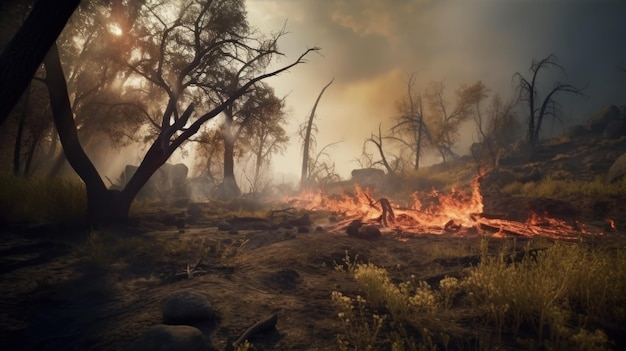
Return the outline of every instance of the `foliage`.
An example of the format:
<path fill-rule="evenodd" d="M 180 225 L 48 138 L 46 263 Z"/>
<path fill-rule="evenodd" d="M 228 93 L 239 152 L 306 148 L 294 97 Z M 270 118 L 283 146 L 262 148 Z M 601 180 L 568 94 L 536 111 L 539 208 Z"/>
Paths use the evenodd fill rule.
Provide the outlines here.
<path fill-rule="evenodd" d="M 0 220 L 8 222 L 32 222 L 39 223 L 43 222 L 64 223 L 76 222 L 84 219 L 86 206 L 86 191 L 84 185 L 78 180 L 66 178 L 46 178 L 37 176 L 27 179 L 18 177 L 12 174 L 2 173 L 0 179 Z"/>
<path fill-rule="evenodd" d="M 624 249 L 612 250 L 588 247 L 585 242 L 573 243 L 557 242 L 531 252 L 532 243 L 528 244 L 524 258 L 516 262 L 511 257 L 517 251 L 503 248 L 499 255 L 492 256 L 487 252 L 488 243 L 486 239 L 481 239 L 481 263 L 467 269 L 462 278 L 445 277 L 439 281 L 438 286 L 431 286 L 424 281 L 411 280 L 397 284 L 393 283 L 387 271 L 370 263 L 358 263 L 347 256 L 339 270 L 347 272 L 358 282 L 363 295 L 353 298 L 336 291 L 331 295 L 339 314 L 341 329 L 338 339 L 340 349 L 362 349 L 366 344 L 379 348 L 390 345 L 392 350 L 447 349 L 450 341 L 466 346 L 462 331 L 463 323 L 468 323 L 472 334 L 477 335 L 477 345 L 479 349 L 503 348 L 503 343 L 516 343 L 516 347 L 557 349 L 608 350 L 611 344 L 606 333 L 590 321 L 603 320 L 619 325 L 626 321 L 626 253 Z"/>

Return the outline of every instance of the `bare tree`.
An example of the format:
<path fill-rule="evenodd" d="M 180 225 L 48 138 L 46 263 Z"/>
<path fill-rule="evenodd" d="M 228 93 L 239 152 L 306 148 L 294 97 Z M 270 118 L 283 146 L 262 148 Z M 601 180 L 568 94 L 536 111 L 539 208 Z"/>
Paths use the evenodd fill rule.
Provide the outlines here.
<path fill-rule="evenodd" d="M 312 136 L 313 129 L 316 129 L 315 125 L 313 122 L 315 116 L 315 112 L 319 102 L 326 89 L 334 82 L 334 77 L 328 84 L 323 87 L 318 96 L 313 107 L 310 115 L 305 125 L 300 131 L 304 130 L 303 141 L 303 158 L 301 171 L 301 175 L 300 186 L 304 187 L 310 178 L 310 151 L 311 147 L 314 142 L 314 136 Z"/>
<path fill-rule="evenodd" d="M 267 62 L 280 53 L 275 46 L 282 32 L 266 41 L 257 37 L 247 26 L 243 1 L 223 0 L 207 2 L 184 1 L 175 3 L 180 7 L 173 9 L 171 3 L 152 2 L 144 7 L 139 18 L 142 22 L 133 29 L 137 44 L 128 64 L 137 77 L 159 88 L 168 101 L 161 111 L 160 121 L 152 118 L 151 123 L 158 132 L 137 170 L 121 191 L 117 192 L 107 190 L 101 178 L 79 143 L 62 69 L 56 45 L 45 59 L 46 79 L 48 84 L 55 123 L 68 160 L 86 185 L 88 196 L 88 215 L 91 222 L 98 223 L 127 218 L 130 205 L 141 188 L 161 165 L 186 141 L 197 133 L 204 124 L 224 111 L 242 96 L 254 90 L 258 83 L 267 78 L 277 75 L 305 62 L 305 56 L 319 49 L 312 48 L 305 51 L 292 63 L 275 70 L 258 74 L 256 63 Z M 236 88 L 230 91 L 223 91 L 233 69 L 246 71 Z M 177 14 L 173 20 L 170 14 Z"/>
<path fill-rule="evenodd" d="M 529 107 L 527 141 L 532 153 L 539 139 L 542 124 L 545 118 L 559 119 L 556 113 L 557 102 L 553 99 L 558 92 L 570 93 L 578 95 L 582 95 L 582 89 L 567 83 L 555 82 L 553 87 L 543 99 L 540 96 L 538 90 L 538 77 L 541 72 L 555 67 L 564 73 L 564 68 L 558 64 L 555 55 L 551 55 L 538 61 L 533 60 L 530 69 L 532 76 L 529 80 L 517 71 L 513 77 L 518 80 L 518 86 L 519 100 L 527 103 Z"/>
<path fill-rule="evenodd" d="M 405 146 L 410 150 L 414 158 L 414 162 L 413 166 L 415 171 L 419 170 L 421 157 L 425 149 L 428 142 L 432 142 L 432 137 L 424 119 L 424 113 L 421 95 L 415 95 L 413 91 L 415 82 L 415 75 L 411 74 L 407 82 L 407 96 L 402 100 L 398 102 L 396 108 L 400 115 L 396 119 L 397 123 L 392 127 L 392 131 L 399 136 L 392 138 Z"/>
<path fill-rule="evenodd" d="M 369 138 L 364 141 L 362 154 L 366 156 L 366 146 L 370 143 L 375 145 L 380 157 L 380 161 L 375 161 L 371 158 L 369 158 L 370 162 L 370 167 L 379 164 L 384 166 L 390 176 L 396 173 L 396 168 L 391 166 L 384 151 L 384 141 L 385 137 L 382 136 L 381 128 L 381 124 L 379 124 L 378 131 L 378 135 L 371 134 L 370 138 Z M 397 167 L 399 163 L 395 162 L 396 167 Z"/>
<path fill-rule="evenodd" d="M 497 93 L 492 98 L 489 107 L 484 111 L 480 106 L 479 101 L 476 105 L 476 111 L 474 115 L 479 141 L 471 146 L 471 152 L 479 170 L 482 172 L 484 167 L 484 163 L 487 163 L 488 168 L 495 169 L 498 167 L 499 159 L 502 154 L 519 135 L 520 128 L 516 117 L 513 112 L 516 102 L 512 101 L 505 102 Z"/>

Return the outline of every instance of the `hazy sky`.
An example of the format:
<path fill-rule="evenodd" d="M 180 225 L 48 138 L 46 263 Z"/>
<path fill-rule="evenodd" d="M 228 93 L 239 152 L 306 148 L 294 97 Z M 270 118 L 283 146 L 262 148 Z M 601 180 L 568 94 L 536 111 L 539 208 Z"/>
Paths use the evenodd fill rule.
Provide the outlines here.
<path fill-rule="evenodd" d="M 288 33 L 279 44 L 286 56 L 279 64 L 291 62 L 308 47 L 322 47 L 321 55 L 311 55 L 307 64 L 298 66 L 286 74 L 268 81 L 280 95 L 290 94 L 287 99 L 292 143 L 284 157 L 276 158 L 275 172 L 299 174 L 301 146 L 296 134 L 297 126 L 306 119 L 321 88 L 334 76 L 335 82 L 326 92 L 317 110 L 318 147 L 340 140 L 345 141 L 331 150 L 341 176 L 348 179 L 351 169 L 359 167 L 352 160 L 360 155 L 363 142 L 382 121 L 384 130 L 392 125 L 395 113 L 395 102 L 405 95 L 407 74 L 415 72 L 417 76 L 417 88 L 421 90 L 430 82 L 444 80 L 451 98 L 458 85 L 482 80 L 489 88 L 507 98 L 514 95 L 513 74 L 518 71 L 526 75 L 533 58 L 539 59 L 553 53 L 568 74 L 560 79 L 579 86 L 587 86 L 586 97 L 563 102 L 563 114 L 571 120 L 588 118 L 594 111 L 609 104 L 626 105 L 626 73 L 616 71 L 618 67 L 626 67 L 626 1 L 578 0 L 349 0 L 247 0 L 249 23 L 264 32 L 278 31 L 285 22 Z M 472 140 L 474 126 L 466 126 L 463 145 L 465 149 Z"/>

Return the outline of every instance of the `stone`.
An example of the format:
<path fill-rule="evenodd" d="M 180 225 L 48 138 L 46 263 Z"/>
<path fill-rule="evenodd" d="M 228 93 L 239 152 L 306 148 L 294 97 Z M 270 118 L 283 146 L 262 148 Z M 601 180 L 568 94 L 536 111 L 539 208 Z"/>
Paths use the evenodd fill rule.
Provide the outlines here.
<path fill-rule="evenodd" d="M 609 183 L 615 182 L 621 180 L 626 174 L 626 152 L 619 157 L 615 160 L 609 169 L 606 180 Z"/>
<path fill-rule="evenodd" d="M 379 228 L 375 226 L 368 225 L 362 227 L 358 229 L 358 234 L 355 236 L 362 239 L 373 240 L 379 239 L 381 237 L 381 233 Z"/>
<path fill-rule="evenodd" d="M 360 228 L 364 225 L 362 223 L 360 220 L 354 220 L 346 227 L 346 231 L 349 236 L 357 236 Z"/>
<path fill-rule="evenodd" d="M 141 335 L 132 343 L 128 349 L 130 351 L 159 351 L 163 350 L 194 351 L 201 351 L 206 350 L 207 346 L 204 336 L 200 330 L 192 326 L 180 325 L 157 325 L 150 328 Z"/>
<path fill-rule="evenodd" d="M 612 105 L 604 108 L 592 116 L 587 123 L 587 128 L 591 133 L 596 134 L 600 134 L 604 132 L 606 128 L 609 121 L 616 120 L 620 119 L 621 112 L 617 106 Z"/>
<path fill-rule="evenodd" d="M 217 226 L 218 230 L 223 231 L 230 231 L 233 229 L 232 225 L 226 222 L 220 222 L 216 224 L 218 225 Z"/>
<path fill-rule="evenodd" d="M 314 232 L 319 233 L 324 231 L 324 228 L 321 226 L 317 226 L 314 231 Z"/>
<path fill-rule="evenodd" d="M 310 232 L 310 228 L 305 226 L 300 226 L 302 227 L 298 227 L 297 232 L 300 233 L 308 233 Z"/>
<path fill-rule="evenodd" d="M 621 137 L 626 135 L 626 121 L 622 120 L 612 120 L 608 122 L 606 127 L 603 133 L 603 138 L 613 139 L 617 139 Z"/>
<path fill-rule="evenodd" d="M 213 324 L 217 321 L 217 314 L 207 297 L 203 294 L 193 289 L 185 289 L 171 294 L 165 301 L 163 307 L 163 319 L 165 324 L 191 324 L 199 322 L 207 322 Z"/>
<path fill-rule="evenodd" d="M 187 208 L 187 214 L 192 217 L 200 217 L 202 213 L 202 210 L 199 204 L 197 203 L 190 203 Z"/>

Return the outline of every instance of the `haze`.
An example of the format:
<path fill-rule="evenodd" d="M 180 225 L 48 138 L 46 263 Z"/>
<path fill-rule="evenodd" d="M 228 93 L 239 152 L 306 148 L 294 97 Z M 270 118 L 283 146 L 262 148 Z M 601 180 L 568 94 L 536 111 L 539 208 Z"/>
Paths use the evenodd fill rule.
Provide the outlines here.
<path fill-rule="evenodd" d="M 598 109 L 611 104 L 623 105 L 626 88 L 626 74 L 618 69 L 626 65 L 626 48 L 623 44 L 624 33 L 623 17 L 626 12 L 626 3 L 622 1 L 459 1 L 396 0 L 330 1 L 298 0 L 248 0 L 249 22 L 264 32 L 278 31 L 285 23 L 288 34 L 280 44 L 287 57 L 283 62 L 295 56 L 307 47 L 320 46 L 322 55 L 311 57 L 308 64 L 268 81 L 280 95 L 288 95 L 291 145 L 284 156 L 274 158 L 275 173 L 296 174 L 302 155 L 296 128 L 309 114 L 320 89 L 334 76 L 335 81 L 322 98 L 317 110 L 318 148 L 329 143 L 344 140 L 330 150 L 341 177 L 349 178 L 349 171 L 360 166 L 353 160 L 361 154 L 363 141 L 383 123 L 383 132 L 392 125 L 395 114 L 395 102 L 405 96 L 407 75 L 416 72 L 416 89 L 421 90 L 431 81 L 444 81 L 451 95 L 458 85 L 482 80 L 488 88 L 506 98 L 516 96 L 512 77 L 515 72 L 527 74 L 532 60 L 554 54 L 567 73 L 566 77 L 557 77 L 579 86 L 586 86 L 585 97 L 558 97 L 562 107 L 561 115 L 568 126 L 587 119 Z M 468 145 L 472 143 L 475 127 L 469 124 L 463 128 L 463 139 L 455 151 L 466 155 Z M 555 82 L 546 80 L 545 86 L 550 87 Z M 561 132 L 561 126 L 555 126 L 553 132 Z M 437 162 L 437 157 L 431 157 L 430 162 Z"/>

